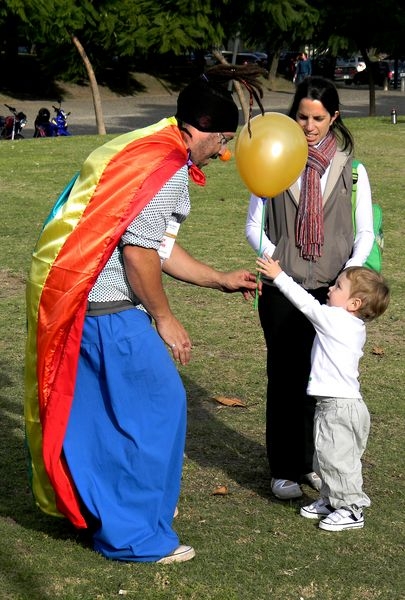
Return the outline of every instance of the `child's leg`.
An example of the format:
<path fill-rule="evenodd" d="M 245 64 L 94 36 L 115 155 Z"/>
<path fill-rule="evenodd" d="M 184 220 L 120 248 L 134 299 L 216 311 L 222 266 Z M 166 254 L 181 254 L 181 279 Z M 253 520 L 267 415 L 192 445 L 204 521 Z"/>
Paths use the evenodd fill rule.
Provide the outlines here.
<path fill-rule="evenodd" d="M 368 410 L 362 399 L 331 398 L 318 398 L 314 422 L 315 456 L 314 461 L 323 482 L 321 495 L 329 499 L 330 505 L 335 509 L 346 507 L 355 509 L 370 506 L 370 500 L 361 487 L 363 483 L 361 458 L 366 446 L 370 424 L 370 418 Z"/>

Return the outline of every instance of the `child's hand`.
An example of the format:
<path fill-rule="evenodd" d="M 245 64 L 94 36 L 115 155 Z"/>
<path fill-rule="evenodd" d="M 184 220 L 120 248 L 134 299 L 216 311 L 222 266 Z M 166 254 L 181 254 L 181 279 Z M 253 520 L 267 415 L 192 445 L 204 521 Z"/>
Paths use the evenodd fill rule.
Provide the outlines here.
<path fill-rule="evenodd" d="M 277 259 L 275 262 L 271 257 L 265 254 L 263 258 L 259 257 L 256 262 L 257 266 L 257 271 L 269 278 L 274 279 L 282 272 L 282 270 Z"/>

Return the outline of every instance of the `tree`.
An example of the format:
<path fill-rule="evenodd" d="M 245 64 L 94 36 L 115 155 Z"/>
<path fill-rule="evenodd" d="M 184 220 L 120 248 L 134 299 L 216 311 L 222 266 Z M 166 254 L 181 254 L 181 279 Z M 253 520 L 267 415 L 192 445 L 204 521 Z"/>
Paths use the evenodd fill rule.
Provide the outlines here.
<path fill-rule="evenodd" d="M 370 65 L 370 49 L 374 48 L 381 51 L 397 54 L 405 51 L 405 43 L 403 33 L 405 29 L 405 9 L 403 5 L 393 0 L 375 0 L 371 3 L 367 0 L 358 0 L 354 3 L 350 0 L 341 0 L 339 7 L 339 18 L 336 14 L 336 4 L 329 0 L 311 0 L 312 4 L 320 11 L 320 21 L 318 35 L 322 40 L 326 40 L 331 50 L 335 54 L 343 49 L 354 51 L 360 51 L 368 69 L 369 79 L 369 115 L 374 117 L 376 113 L 375 94 L 375 84 L 373 78 L 373 71 Z"/>
<path fill-rule="evenodd" d="M 105 134 L 105 129 L 99 92 L 95 75 L 80 38 L 80 33 L 95 30 L 98 22 L 98 14 L 92 2 L 83 0 L 78 7 L 74 0 L 34 0 L 22 2 L 15 0 L 6 0 L 0 12 L 0 30 L 9 27 L 10 22 L 14 24 L 16 29 L 39 48 L 46 45 L 52 47 L 57 54 L 57 48 L 67 43 L 73 43 L 79 53 L 88 74 L 95 110 L 98 133 Z M 14 34 L 13 39 L 8 37 L 6 41 L 6 52 L 12 54 L 18 41 L 18 36 Z"/>
<path fill-rule="evenodd" d="M 9 23 L 13 22 L 28 39 L 35 43 L 38 53 L 52 61 L 52 54 L 60 60 L 71 54 L 65 49 L 73 43 L 80 56 L 88 77 L 92 94 L 99 134 L 105 132 L 95 71 L 93 66 L 95 58 L 103 54 L 122 56 L 146 55 L 150 51 L 162 53 L 170 50 L 177 54 L 189 49 L 219 43 L 223 36 L 223 31 L 218 21 L 213 18 L 210 0 L 203 2 L 196 0 L 140 0 L 136 2 L 132 0 L 24 0 L 5 0 L 6 5 L 0 9 L 0 31 L 1 22 L 11 30 Z M 16 40 L 18 36 L 14 35 L 10 38 Z"/>
<path fill-rule="evenodd" d="M 218 8 L 219 13 L 218 17 L 225 26 L 225 34 L 230 37 L 234 36 L 236 31 L 239 31 L 244 44 L 253 48 L 265 48 L 271 60 L 269 67 L 268 81 L 271 87 L 275 78 L 280 53 L 283 48 L 301 44 L 310 38 L 318 20 L 318 11 L 305 0 L 252 0 L 248 2 L 223 2 L 223 6 Z"/>
<path fill-rule="evenodd" d="M 96 31 L 100 20 L 100 16 L 94 3 L 88 0 L 82 0 L 78 6 L 74 0 L 40 0 L 47 9 L 47 18 L 38 22 L 38 18 L 31 16 L 33 23 L 47 40 L 51 39 L 54 47 L 71 41 L 77 50 L 82 61 L 88 76 L 94 107 L 98 134 L 106 133 L 99 90 L 95 74 L 90 60 L 87 55 L 85 48 L 80 38 L 91 41 L 93 32 Z"/>
<path fill-rule="evenodd" d="M 90 86 L 92 91 L 93 103 L 95 111 L 97 129 L 99 134 L 104 135 L 106 132 L 102 110 L 101 100 L 99 91 L 94 71 L 85 51 L 79 40 L 75 34 L 71 34 L 72 41 L 79 53 L 82 59 L 89 77 Z"/>
<path fill-rule="evenodd" d="M 303 19 L 299 11 L 308 4 L 304 0 L 252 1 L 247 5 L 239 1 L 229 0 L 214 3 L 209 0 L 134 0 L 82 0 L 26 0 L 25 11 L 19 17 L 29 30 L 31 37 L 36 44 L 39 53 L 51 63 L 50 50 L 57 56 L 70 56 L 68 51 L 61 52 L 73 41 L 86 69 L 92 92 L 99 134 L 105 131 L 103 123 L 96 76 L 92 65 L 101 52 L 122 56 L 146 55 L 152 52 L 162 54 L 169 51 L 179 54 L 187 50 L 223 46 L 239 27 L 243 26 L 245 39 L 259 41 L 259 37 L 253 33 L 258 23 L 263 23 L 263 14 L 267 18 L 268 27 L 261 26 L 261 42 L 267 33 L 276 27 L 286 29 L 294 22 L 296 26 Z M 238 90 L 242 106 L 246 112 L 243 99 Z M 10 6 L 17 0 L 7 0 Z M 93 54 L 90 60 L 89 51 Z"/>
<path fill-rule="evenodd" d="M 219 44 L 223 41 L 224 32 L 220 22 L 215 17 L 215 11 L 209 0 L 138 0 L 134 4 L 133 0 L 123 0 L 117 3 L 111 2 L 108 8 L 109 16 L 116 24 L 120 23 L 119 27 L 115 28 L 116 46 L 121 55 L 133 55 L 137 52 L 147 53 L 152 51 L 163 54 L 169 51 L 180 54 L 187 50 L 200 48 L 204 49 L 212 45 Z"/>
<path fill-rule="evenodd" d="M 332 0 L 240 0 L 120 0 L 3 0 L 0 9 L 0 31 L 3 35 L 3 46 L 10 55 L 16 52 L 18 33 L 36 44 L 38 54 L 50 63 L 55 56 L 60 64 L 65 57 L 70 57 L 75 65 L 80 64 L 71 49 L 75 48 L 87 75 L 92 92 L 99 132 L 103 132 L 101 105 L 96 78 L 100 66 L 107 57 L 125 57 L 129 60 L 152 53 L 162 54 L 168 51 L 178 54 L 191 50 L 226 47 L 239 31 L 245 44 L 265 48 L 274 56 L 269 77 L 271 82 L 280 49 L 285 45 L 315 42 L 334 48 L 352 47 L 360 50 L 368 56 L 367 51 L 371 46 L 396 51 L 403 47 L 404 9 L 392 0 L 377 0 L 373 3 L 359 0 L 354 4 L 348 0 L 341 0 L 338 16 Z M 373 106 L 370 100 L 370 115 Z"/>

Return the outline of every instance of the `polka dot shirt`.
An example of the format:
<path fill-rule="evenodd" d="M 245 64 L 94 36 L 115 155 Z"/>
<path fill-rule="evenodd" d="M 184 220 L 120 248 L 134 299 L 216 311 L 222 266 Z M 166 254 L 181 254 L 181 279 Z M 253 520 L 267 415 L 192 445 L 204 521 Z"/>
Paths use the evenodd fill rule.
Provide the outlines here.
<path fill-rule="evenodd" d="M 105 302 L 129 300 L 140 308 L 142 308 L 127 279 L 123 263 L 122 249 L 126 244 L 158 250 L 169 221 L 174 220 L 180 223 L 186 218 L 190 211 L 190 203 L 188 187 L 188 169 L 185 165 L 173 175 L 128 227 L 104 268 L 99 275 L 89 295 L 88 300 L 94 302 Z"/>

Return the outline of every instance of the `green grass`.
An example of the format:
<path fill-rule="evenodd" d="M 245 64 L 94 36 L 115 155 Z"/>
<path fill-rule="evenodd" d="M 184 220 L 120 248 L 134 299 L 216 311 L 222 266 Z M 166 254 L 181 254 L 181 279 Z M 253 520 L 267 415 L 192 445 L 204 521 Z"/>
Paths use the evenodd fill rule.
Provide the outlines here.
<path fill-rule="evenodd" d="M 91 150 L 106 139 L 93 136 L 0 143 L 0 385 L 0 599 L 5 600 L 99 600 L 118 598 L 192 600 L 391 600 L 405 598 L 404 521 L 405 496 L 404 465 L 405 404 L 404 399 L 404 332 L 403 205 L 404 199 L 405 121 L 400 118 L 397 127 L 390 127 L 388 118 L 351 119 L 348 123 L 356 139 L 357 157 L 367 165 L 374 196 L 383 206 L 385 237 L 384 272 L 392 287 L 392 302 L 386 315 L 370 325 L 366 350 L 361 366 L 362 389 L 372 415 L 372 430 L 364 462 L 365 489 L 372 499 L 364 530 L 329 534 L 318 530 L 315 524 L 298 516 L 299 505 L 315 498 L 315 493 L 306 487 L 303 501 L 279 502 L 271 495 L 264 443 L 265 348 L 256 310 L 240 297 L 197 288 L 166 279 L 166 287 L 177 316 L 189 330 L 194 346 L 192 363 L 180 369 L 189 397 L 187 453 L 176 527 L 182 540 L 196 547 L 197 559 L 182 565 L 126 564 L 110 562 L 93 552 L 84 534 L 75 531 L 67 522 L 46 516 L 35 507 L 27 481 L 22 411 L 25 328 L 24 282 L 35 240 L 54 200 Z M 254 268 L 254 255 L 244 238 L 244 224 L 249 195 L 240 180 L 233 161 L 224 165 L 218 161 L 207 167 L 208 183 L 205 190 L 191 184 L 192 213 L 180 232 L 179 241 L 197 257 L 221 269 Z M 224 408 L 211 399 L 217 395 L 237 397 L 245 402 L 246 408 Z M 228 485 L 228 496 L 212 495 L 216 484 Z M 383 355 L 373 353 L 373 348 L 382 348 Z"/>

